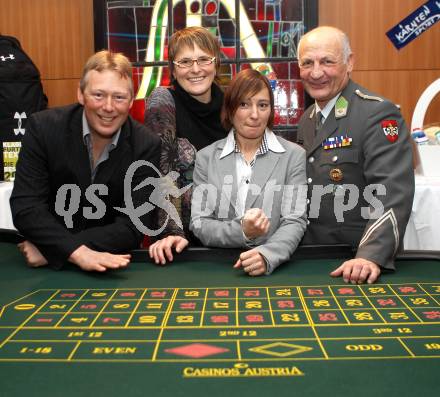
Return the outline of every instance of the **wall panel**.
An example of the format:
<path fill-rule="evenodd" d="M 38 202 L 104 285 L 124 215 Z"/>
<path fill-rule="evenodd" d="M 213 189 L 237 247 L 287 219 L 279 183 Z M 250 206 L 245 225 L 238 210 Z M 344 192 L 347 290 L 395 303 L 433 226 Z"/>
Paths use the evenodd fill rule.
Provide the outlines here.
<path fill-rule="evenodd" d="M 51 106 L 72 102 L 76 100 L 76 83 L 73 90 L 72 79 L 79 79 L 85 60 L 94 52 L 93 29 L 93 0 L 0 0 L 0 31 L 4 34 L 17 37 L 25 50 L 31 57 L 40 70 L 43 81 Z"/>
<path fill-rule="evenodd" d="M 410 123 L 415 105 L 422 92 L 431 82 L 440 77 L 440 51 L 434 49 L 440 48 L 440 23 L 432 27 L 401 50 L 397 50 L 388 39 L 386 32 L 419 7 L 424 2 L 417 0 L 319 0 L 319 24 L 339 27 L 349 35 L 355 56 L 355 65 L 353 78 L 373 91 L 385 96 L 400 104 L 405 119 Z M 440 122 L 440 100 L 436 99 L 431 105 L 425 119 L 425 123 Z"/>
<path fill-rule="evenodd" d="M 59 106 L 63 106 L 77 101 L 77 88 L 79 83 L 79 79 L 53 79 L 49 80 L 43 80 L 43 84 L 44 90 L 49 99 L 49 107 Z"/>
<path fill-rule="evenodd" d="M 417 70 L 414 71 L 403 70 L 399 71 L 355 71 L 352 78 L 357 82 L 373 91 L 381 94 L 400 106 L 403 114 L 408 125 L 411 125 L 412 114 L 416 104 L 421 94 L 430 83 L 439 77 L 440 71 L 432 70 L 426 70 L 422 73 Z M 425 118 L 425 124 L 436 120 L 440 122 L 440 106 L 437 100 L 440 100 L 440 93 L 431 104 Z"/>

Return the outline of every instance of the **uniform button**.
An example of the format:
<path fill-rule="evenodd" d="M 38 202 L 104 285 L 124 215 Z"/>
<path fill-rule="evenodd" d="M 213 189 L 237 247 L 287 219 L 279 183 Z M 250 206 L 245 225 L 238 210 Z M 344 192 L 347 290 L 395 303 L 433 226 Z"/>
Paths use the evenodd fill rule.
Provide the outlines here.
<path fill-rule="evenodd" d="M 306 202 L 306 204 L 310 204 L 310 199 L 307 199 Z"/>
<path fill-rule="evenodd" d="M 335 162 L 337 162 L 338 158 L 339 157 L 335 155 L 335 156 L 332 157 L 332 161 Z"/>
<path fill-rule="evenodd" d="M 307 183 L 310 184 L 311 184 L 313 180 L 311 180 L 313 179 L 309 177 L 307 180 Z"/>
<path fill-rule="evenodd" d="M 308 163 L 313 163 L 315 159 L 313 158 L 315 157 L 309 157 L 308 161 L 310 162 Z"/>

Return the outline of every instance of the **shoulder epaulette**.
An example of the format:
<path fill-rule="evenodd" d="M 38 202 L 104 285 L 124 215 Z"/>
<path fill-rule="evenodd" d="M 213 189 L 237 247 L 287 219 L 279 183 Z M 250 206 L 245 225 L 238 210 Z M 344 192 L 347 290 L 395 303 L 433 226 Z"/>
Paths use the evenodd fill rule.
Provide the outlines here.
<path fill-rule="evenodd" d="M 381 102 L 385 101 L 384 100 L 383 98 L 376 96 L 374 96 L 368 95 L 362 92 L 358 89 L 356 89 L 355 92 L 358 96 L 364 99 L 369 100 L 373 100 Z"/>

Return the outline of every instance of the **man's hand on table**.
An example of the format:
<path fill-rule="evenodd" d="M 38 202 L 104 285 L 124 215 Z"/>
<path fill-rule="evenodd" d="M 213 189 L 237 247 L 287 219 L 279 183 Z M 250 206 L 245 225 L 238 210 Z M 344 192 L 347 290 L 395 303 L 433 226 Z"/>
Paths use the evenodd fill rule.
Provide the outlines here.
<path fill-rule="evenodd" d="M 342 276 L 345 283 L 362 284 L 366 282 L 369 284 L 374 283 L 378 278 L 381 272 L 380 267 L 375 263 L 371 261 L 361 258 L 356 258 L 344 262 L 344 263 L 332 272 L 330 274 L 331 276 L 336 277 Z"/>
<path fill-rule="evenodd" d="M 108 269 L 118 269 L 127 267 L 131 258 L 131 254 L 113 254 L 105 252 L 99 252 L 82 245 L 73 252 L 68 259 L 71 263 L 75 264 L 85 271 L 93 271 L 104 272 Z"/>
<path fill-rule="evenodd" d="M 24 256 L 28 266 L 31 267 L 39 267 L 47 265 L 48 261 L 46 259 L 35 245 L 28 241 L 21 242 L 17 246 Z"/>

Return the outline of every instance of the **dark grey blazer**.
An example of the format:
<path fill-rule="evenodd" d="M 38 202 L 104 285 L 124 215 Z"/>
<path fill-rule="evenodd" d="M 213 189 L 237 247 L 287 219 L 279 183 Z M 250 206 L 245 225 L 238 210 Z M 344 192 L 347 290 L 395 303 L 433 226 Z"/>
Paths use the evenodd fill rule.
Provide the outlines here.
<path fill-rule="evenodd" d="M 307 152 L 307 173 L 309 184 L 309 224 L 302 244 L 350 244 L 357 249 L 357 257 L 368 259 L 386 268 L 393 268 L 393 259 L 403 240 L 403 236 L 411 211 L 414 192 L 414 177 L 411 146 L 409 133 L 399 110 L 393 103 L 374 94 L 353 82 L 350 82 L 340 95 L 346 99 L 346 105 L 332 111 L 319 131 L 315 134 L 314 105 L 308 108 L 300 120 L 299 129 L 299 138 Z M 349 146 L 324 149 L 323 145 L 327 139 L 340 136 L 352 138 Z M 390 122 L 396 124 L 398 135 L 395 141 L 388 135 Z M 373 185 L 381 185 L 374 196 L 370 194 Z M 321 187 L 327 188 L 319 201 Z M 373 216 L 367 216 L 370 209 L 375 210 Z"/>

